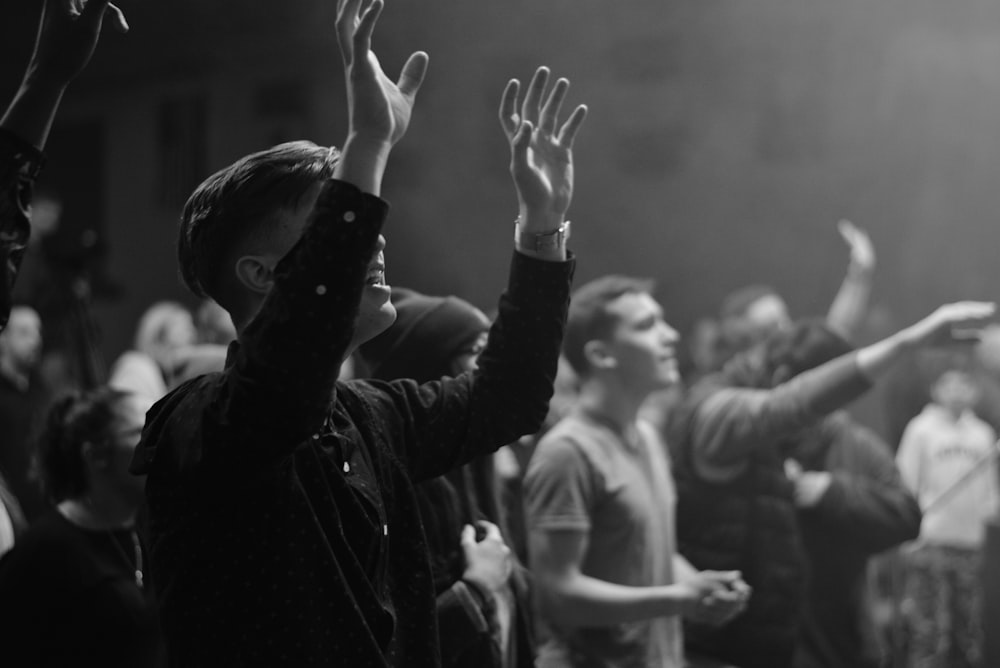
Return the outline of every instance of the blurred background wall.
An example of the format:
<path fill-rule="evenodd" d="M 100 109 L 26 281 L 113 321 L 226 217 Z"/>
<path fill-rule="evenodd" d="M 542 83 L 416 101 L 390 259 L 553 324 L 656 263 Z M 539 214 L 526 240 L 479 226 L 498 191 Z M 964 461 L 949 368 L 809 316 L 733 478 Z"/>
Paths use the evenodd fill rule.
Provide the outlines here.
<path fill-rule="evenodd" d="M 797 0 L 500 0 L 388 0 L 374 43 L 383 64 L 394 75 L 411 50 L 428 50 L 432 63 L 409 134 L 394 153 L 384 192 L 394 207 L 387 231 L 388 281 L 437 293 L 455 293 L 489 310 L 504 282 L 516 205 L 495 110 L 505 81 L 514 75 L 526 81 L 538 63 L 573 81 L 568 103 L 587 102 L 592 110 L 578 141 L 573 247 L 580 258 L 577 283 L 610 271 L 655 277 L 670 320 L 685 331 L 698 317 L 713 313 L 724 293 L 749 282 L 765 282 L 782 291 L 798 314 L 825 313 L 848 261 L 834 224 L 844 216 L 869 230 L 880 253 L 871 333 L 914 319 L 946 299 L 997 297 L 1000 238 L 1000 4 L 986 0 Z M 108 359 L 129 345 L 137 316 L 154 299 L 175 298 L 192 303 L 177 279 L 174 245 L 177 214 L 187 194 L 204 176 L 246 153 L 292 138 L 339 144 L 346 128 L 340 59 L 333 34 L 335 0 L 122 2 L 133 31 L 124 37 L 107 30 L 93 63 L 71 88 L 49 146 L 45 184 L 62 193 L 66 206 L 64 225 L 106 244 L 106 274 L 123 287 L 119 298 L 98 300 L 96 310 Z M 5 0 L 0 31 L 0 99 L 10 100 L 30 52 L 39 0 Z"/>

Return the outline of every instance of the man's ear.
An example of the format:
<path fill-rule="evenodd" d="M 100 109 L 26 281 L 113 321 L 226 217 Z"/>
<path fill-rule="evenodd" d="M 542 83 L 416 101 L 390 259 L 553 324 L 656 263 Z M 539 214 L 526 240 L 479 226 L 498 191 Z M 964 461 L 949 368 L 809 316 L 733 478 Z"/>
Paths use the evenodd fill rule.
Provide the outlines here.
<path fill-rule="evenodd" d="M 272 264 L 264 257 L 256 255 L 247 255 L 239 258 L 235 265 L 235 273 L 237 278 L 247 289 L 259 294 L 268 294 L 274 282 L 274 269 Z"/>
<path fill-rule="evenodd" d="M 617 360 L 608 348 L 606 342 L 599 340 L 590 340 L 584 346 L 583 351 L 590 367 L 595 370 L 604 369 L 610 369 L 617 366 Z"/>

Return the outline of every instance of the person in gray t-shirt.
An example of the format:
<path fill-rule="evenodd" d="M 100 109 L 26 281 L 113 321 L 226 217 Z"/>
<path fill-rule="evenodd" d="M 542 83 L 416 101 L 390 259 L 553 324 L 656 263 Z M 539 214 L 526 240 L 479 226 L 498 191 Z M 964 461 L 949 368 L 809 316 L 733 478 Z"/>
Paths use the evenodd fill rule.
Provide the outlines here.
<path fill-rule="evenodd" d="M 581 287 L 572 298 L 564 343 L 565 356 L 581 379 L 580 404 L 542 439 L 530 465 L 525 483 L 530 565 L 536 577 L 541 614 L 551 635 L 540 651 L 539 667 L 574 666 L 681 668 L 683 650 L 678 614 L 720 624 L 743 610 L 750 593 L 738 572 L 697 572 L 675 550 L 674 523 L 675 494 L 666 449 L 655 430 L 637 416 L 648 394 L 678 382 L 674 350 L 679 336 L 663 319 L 662 309 L 651 296 L 649 282 L 611 275 Z"/>

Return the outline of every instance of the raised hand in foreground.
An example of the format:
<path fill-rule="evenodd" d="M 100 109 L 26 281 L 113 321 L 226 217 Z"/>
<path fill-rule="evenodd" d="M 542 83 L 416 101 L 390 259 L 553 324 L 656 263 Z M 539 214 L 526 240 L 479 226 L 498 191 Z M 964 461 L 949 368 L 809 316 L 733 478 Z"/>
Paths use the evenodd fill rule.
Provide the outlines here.
<path fill-rule="evenodd" d="M 344 61 L 349 113 L 349 129 L 341 160 L 335 176 L 353 183 L 366 192 L 379 195 L 382 176 L 391 147 L 402 138 L 408 128 L 416 95 L 423 81 L 428 63 L 428 55 L 421 51 L 413 53 L 404 64 L 398 82 L 393 82 L 387 77 L 371 47 L 373 30 L 384 5 L 383 0 L 340 0 L 336 26 L 341 53 Z"/>
<path fill-rule="evenodd" d="M 128 31 L 128 25 L 121 10 L 106 0 L 46 0 L 43 7 L 33 53 L 17 95 L 0 121 L 0 125 L 40 150 L 44 148 L 51 126 L 66 86 L 81 72 L 91 59 L 100 36 L 105 15 L 110 14 L 117 30 L 123 33 Z"/>
<path fill-rule="evenodd" d="M 520 82 L 516 79 L 510 80 L 503 93 L 499 113 L 500 121 L 511 147 L 510 170 L 519 201 L 518 236 L 518 250 L 547 259 L 562 259 L 566 256 L 564 242 L 561 249 L 553 249 L 557 244 L 546 245 L 543 238 L 560 232 L 565 221 L 565 214 L 572 200 L 574 180 L 573 145 L 576 135 L 586 116 L 587 107 L 579 104 L 563 123 L 559 123 L 560 111 L 569 88 L 568 80 L 559 78 L 546 97 L 545 92 L 549 77 L 549 69 L 541 66 L 535 72 L 522 103 L 518 109 Z"/>

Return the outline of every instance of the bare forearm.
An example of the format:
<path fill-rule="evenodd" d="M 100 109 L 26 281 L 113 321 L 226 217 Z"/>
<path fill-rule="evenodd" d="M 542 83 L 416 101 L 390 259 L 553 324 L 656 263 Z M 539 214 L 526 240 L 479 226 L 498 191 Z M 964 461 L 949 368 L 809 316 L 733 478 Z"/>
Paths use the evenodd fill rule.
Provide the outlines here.
<path fill-rule="evenodd" d="M 847 339 L 852 340 L 857 336 L 867 312 L 872 284 L 872 272 L 864 268 L 850 267 L 848 272 L 830 308 L 827 318 L 827 325 L 837 333 Z"/>
<path fill-rule="evenodd" d="M 16 135 L 40 150 L 44 149 L 55 116 L 65 90 L 66 85 L 33 71 L 29 71 L 9 108 L 0 121 L 0 126 Z"/>
<path fill-rule="evenodd" d="M 580 574 L 559 582 L 546 584 L 539 578 L 540 597 L 543 613 L 554 622 L 563 627 L 593 627 L 607 626 L 681 614 L 687 596 L 686 591 L 677 585 L 638 587 L 619 585 Z"/>
<path fill-rule="evenodd" d="M 862 374 L 870 380 L 875 380 L 884 374 L 905 355 L 915 349 L 917 345 L 908 329 L 904 329 L 884 339 L 857 351 L 856 356 L 857 365 Z"/>
<path fill-rule="evenodd" d="M 386 140 L 351 134 L 346 140 L 339 160 L 334 172 L 334 178 L 350 183 L 363 192 L 376 196 L 380 195 L 381 184 L 391 147 L 390 143 Z"/>

